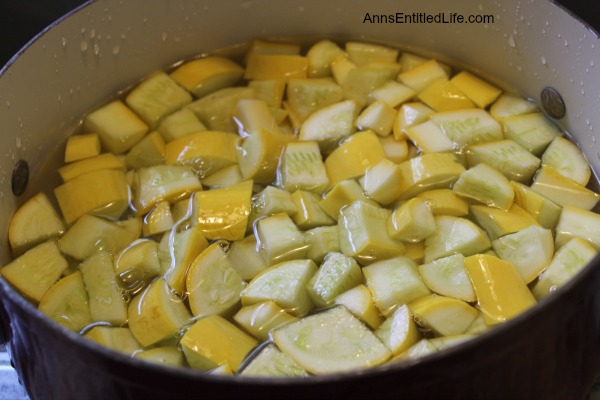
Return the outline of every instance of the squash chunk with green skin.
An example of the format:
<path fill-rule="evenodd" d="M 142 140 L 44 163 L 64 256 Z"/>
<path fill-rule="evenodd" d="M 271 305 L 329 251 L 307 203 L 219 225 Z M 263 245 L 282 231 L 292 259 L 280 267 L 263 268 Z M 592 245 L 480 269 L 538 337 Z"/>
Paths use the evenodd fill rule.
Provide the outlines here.
<path fill-rule="evenodd" d="M 494 240 L 505 235 L 517 232 L 532 226 L 537 226 L 538 224 L 536 220 L 518 205 L 514 205 L 507 211 L 498 208 L 479 205 L 472 205 L 470 209 L 475 221 L 481 227 L 486 231 L 491 239 Z"/>
<path fill-rule="evenodd" d="M 453 190 L 457 195 L 475 200 L 489 206 L 508 210 L 512 206 L 514 199 L 514 190 L 508 179 L 497 170 L 490 166 L 484 163 L 480 163 L 464 172 L 460 176 L 453 186 Z"/>
<path fill-rule="evenodd" d="M 414 315 L 417 322 L 433 330 L 437 333 L 443 336 L 447 336 L 463 334 L 476 318 L 479 313 L 476 309 L 465 302 L 454 298 L 436 295 L 428 295 L 420 298 L 408 304 L 408 307 Z"/>
<path fill-rule="evenodd" d="M 510 180 L 528 184 L 536 171 L 540 164 L 541 160 L 529 152 L 517 143 L 511 140 L 502 140 L 492 142 L 474 145 L 469 147 L 467 154 L 469 165 L 473 166 L 483 162 L 498 170 Z"/>
<path fill-rule="evenodd" d="M 486 324 L 493 325 L 504 322 L 516 316 L 536 304 L 535 299 L 515 266 L 510 263 L 490 255 L 478 254 L 465 258 L 465 267 L 473 284 L 478 301 L 478 305 L 484 317 Z"/>
<path fill-rule="evenodd" d="M 116 278 L 113 257 L 110 253 L 102 251 L 94 255 L 82 262 L 79 266 L 87 292 L 89 296 L 89 307 L 91 319 L 95 322 L 104 321 L 116 326 L 123 325 L 127 322 L 127 306 L 123 296 L 123 291 L 119 286 Z"/>
<path fill-rule="evenodd" d="M 405 250 L 402 242 L 391 238 L 387 231 L 387 221 L 391 214 L 390 210 L 366 203 L 362 201 L 357 201 L 342 209 L 338 221 L 338 226 L 340 230 L 340 248 L 343 254 L 353 257 L 363 265 L 371 263 L 375 261 L 392 257 L 403 254 Z"/>
<path fill-rule="evenodd" d="M 323 374 L 350 371 L 375 366 L 383 363 L 391 357 L 391 353 L 385 346 L 365 325 L 342 306 L 334 308 L 305 318 L 274 331 L 272 335 L 275 343 L 283 352 L 289 355 L 308 371 L 315 374 Z"/>
<path fill-rule="evenodd" d="M 139 215 L 144 214 L 151 210 L 154 206 L 162 201 L 167 201 L 171 203 L 181 198 L 188 197 L 195 191 L 202 190 L 202 186 L 199 179 L 191 168 L 186 166 L 164 165 L 159 165 L 151 167 L 138 169 L 134 175 L 133 190 L 133 205 Z"/>
<path fill-rule="evenodd" d="M 549 199 L 533 190 L 529 187 L 520 183 L 512 181 L 511 183 L 513 186 L 515 197 L 514 203 L 522 208 L 528 213 L 533 216 L 542 227 L 549 229 L 554 229 L 561 213 L 561 207 Z"/>
<path fill-rule="evenodd" d="M 177 335 L 181 328 L 190 322 L 192 317 L 181 299 L 176 296 L 168 286 L 163 278 L 159 278 L 154 281 L 142 292 L 133 298 L 128 308 L 128 313 L 129 327 L 137 340 L 145 347 L 152 345 Z"/>
<path fill-rule="evenodd" d="M 557 137 L 562 134 L 555 125 L 543 114 L 539 112 L 534 112 L 528 114 L 516 115 L 508 117 L 502 120 L 503 130 L 505 137 L 514 141 L 536 156 L 541 156 L 550 143 Z"/>
<path fill-rule="evenodd" d="M 416 343 L 420 339 L 420 334 L 414 321 L 413 316 L 407 305 L 404 305 L 397 308 L 392 315 L 388 318 L 379 326 L 375 332 L 376 336 L 387 346 L 394 356 L 398 355 Z"/>
<path fill-rule="evenodd" d="M 541 299 L 549 295 L 567 282 L 574 276 L 590 261 L 597 255 L 598 250 L 594 248 L 587 242 L 581 238 L 575 237 L 564 244 L 556 252 L 550 264 L 540 275 L 539 281 L 535 285 L 532 291 L 537 299 Z"/>
<path fill-rule="evenodd" d="M 542 165 L 551 167 L 557 172 L 583 186 L 587 185 L 591 176 L 591 169 L 589 164 L 581 150 L 573 143 L 563 137 L 557 136 L 550 144 L 542 155 Z"/>
<path fill-rule="evenodd" d="M 280 213 L 258 220 L 255 226 L 255 234 L 257 242 L 257 248 L 268 266 L 283 261 L 302 258 L 305 256 L 307 249 L 303 233 L 297 227 L 289 216 L 284 213 Z"/>
<path fill-rule="evenodd" d="M 468 256 L 488 250 L 491 246 L 490 240 L 485 232 L 474 223 L 464 218 L 449 216 L 439 216 L 435 218 L 437 227 L 436 231 L 425 240 L 425 247 L 424 262 L 428 263 L 437 259 L 459 253 Z"/>
<path fill-rule="evenodd" d="M 431 293 L 423 281 L 418 271 L 417 264 L 407 257 L 402 256 L 376 262 L 362 269 L 365 277 L 367 286 L 372 293 L 374 302 L 384 316 L 390 316 L 397 307 L 407 304 L 419 298 L 430 294 Z"/>
<path fill-rule="evenodd" d="M 461 254 L 456 254 L 446 257 L 440 258 L 429 263 L 419 265 L 419 271 L 425 283 L 431 291 L 441 295 L 454 298 L 468 302 L 472 302 L 476 301 L 475 293 L 471 282 L 465 269 L 464 262 L 465 257 Z"/>
<path fill-rule="evenodd" d="M 459 177 L 466 170 L 457 160 L 456 155 L 449 153 L 429 153 L 408 160 L 398 165 L 402 172 L 403 179 L 400 187 L 402 192 L 400 199 L 405 200 L 428 190 L 443 188 L 449 188 Z"/>
<path fill-rule="evenodd" d="M 299 319 L 286 312 L 274 302 L 270 300 L 269 301 L 258 303 L 243 307 L 234 315 L 233 319 L 249 333 L 260 341 L 267 341 L 270 336 L 270 332 L 274 329 L 293 322 L 295 322 Z"/>
<path fill-rule="evenodd" d="M 129 188 L 124 171 L 106 169 L 85 173 L 65 183 L 54 190 L 55 195 L 65 220 L 67 224 L 71 224 L 83 215 L 91 213 L 115 218 L 119 218 L 129 206 Z"/>
<path fill-rule="evenodd" d="M 192 102 L 192 95 L 182 87 L 174 80 L 170 76 L 163 72 L 158 72 L 149 77 L 138 85 L 129 93 L 125 99 L 126 104 L 139 115 L 153 130 L 164 117 Z"/>
<path fill-rule="evenodd" d="M 90 315 L 90 308 L 88 300 L 88 296 L 81 273 L 76 271 L 53 284 L 41 299 L 38 309 L 43 313 L 59 324 L 73 331 L 78 332 L 93 321 Z"/>
<path fill-rule="evenodd" d="M 84 215 L 75 222 L 59 241 L 58 246 L 61 252 L 79 261 L 83 261 L 97 252 L 102 250 L 112 252 L 117 252 L 123 249 L 140 236 L 142 229 L 142 223 L 141 218 L 133 218 L 122 221 L 114 222 L 103 218 L 90 215 Z"/>
<path fill-rule="evenodd" d="M 13 255 L 18 256 L 34 246 L 51 238 L 61 235 L 65 229 L 65 225 L 45 193 L 41 192 L 22 204 L 13 215 L 8 230 L 8 236 Z"/>
<path fill-rule="evenodd" d="M 84 119 L 84 131 L 98 133 L 103 147 L 110 152 L 116 154 L 121 154 L 127 151 L 146 135 L 149 129 L 148 125 L 120 100 L 116 100 L 103 106 L 87 115 Z"/>
<path fill-rule="evenodd" d="M 373 296 L 369 289 L 363 284 L 359 284 L 359 285 L 341 294 L 335 298 L 335 304 L 344 306 L 349 311 L 372 329 L 377 329 L 383 321 L 383 318 L 373 300 Z"/>
<path fill-rule="evenodd" d="M 63 257 L 54 241 L 47 241 L 36 246 L 14 260 L 0 269 L 0 275 L 19 291 L 23 295 L 36 303 L 40 301 L 49 288 L 56 282 L 68 266 L 67 260 Z"/>
<path fill-rule="evenodd" d="M 186 288 L 189 304 L 194 317 L 212 315 L 224 315 L 230 312 L 240 301 L 240 295 L 245 286 L 245 282 L 235 270 L 231 264 L 223 248 L 223 243 L 215 242 L 196 257 L 189 267 L 186 279 Z"/>
<path fill-rule="evenodd" d="M 587 210 L 591 210 L 597 204 L 600 199 L 600 195 L 596 193 L 560 174 L 550 166 L 543 166 L 537 173 L 531 186 L 532 190 L 548 198 L 559 206 L 572 206 Z"/>
<path fill-rule="evenodd" d="M 306 286 L 309 281 L 316 272 L 317 268 L 316 264 L 311 260 L 294 260 L 292 261 L 286 261 L 275 265 L 267 269 L 250 281 L 248 285 L 242 292 L 242 304 L 245 306 L 270 300 L 273 301 L 287 312 L 295 316 L 300 317 L 305 315 L 309 312 L 313 305 Z"/>
<path fill-rule="evenodd" d="M 413 198 L 395 209 L 387 220 L 387 227 L 388 233 L 392 238 L 410 242 L 418 242 L 433 234 L 436 228 L 435 220 L 433 215 L 430 210 L 426 201 L 419 198 Z"/>
<path fill-rule="evenodd" d="M 338 146 L 325 160 L 325 167 L 330 180 L 329 184 L 332 186 L 342 181 L 347 179 L 360 177 L 366 172 L 368 168 L 375 165 L 385 158 L 385 154 L 382 145 L 374 132 L 370 131 L 363 131 L 354 134 Z"/>
<path fill-rule="evenodd" d="M 533 225 L 532 226 L 511 234 L 506 235 L 492 242 L 493 247 L 500 258 L 511 263 L 516 267 L 526 283 L 532 282 L 539 274 L 543 270 L 550 264 L 554 253 L 554 247 L 552 231 Z"/>
<path fill-rule="evenodd" d="M 248 222 L 251 206 L 251 199 L 253 182 L 249 180 L 226 188 L 203 191 L 196 192 L 193 197 L 192 220 L 193 225 L 198 226 L 208 240 L 218 239 L 233 240 L 239 240 L 244 238 Z"/>
<path fill-rule="evenodd" d="M 447 111 L 431 114 L 430 119 L 439 125 L 441 129 L 449 139 L 455 143 L 460 147 L 481 143 L 498 141 L 503 139 L 502 129 L 501 125 L 484 110 L 476 108 Z"/>
<path fill-rule="evenodd" d="M 312 300 L 316 306 L 323 307 L 332 304 L 336 296 L 354 287 L 363 282 L 363 276 L 361 268 L 355 260 L 340 253 L 333 252 L 327 255 L 317 272 L 308 283 L 307 287 Z"/>
<path fill-rule="evenodd" d="M 249 364 L 241 371 L 240 376 L 270 377 L 293 377 L 297 376 L 304 377 L 309 376 L 306 370 L 299 365 L 294 359 L 287 354 L 282 352 L 274 344 L 269 344 L 262 349 L 259 354 L 252 358 Z"/>
<path fill-rule="evenodd" d="M 320 195 L 328 187 L 329 181 L 317 142 L 312 141 L 310 142 L 294 142 L 288 143 L 284 150 L 280 160 L 280 164 L 277 173 L 279 183 L 282 188 L 290 192 L 298 190 L 306 190 Z"/>
<path fill-rule="evenodd" d="M 232 371 L 236 372 L 245 358 L 258 343 L 255 339 L 250 336 L 222 317 L 216 315 L 212 315 L 197 321 L 189 328 L 182 338 L 180 343 L 189 365 L 193 368 L 206 371 L 221 365 L 228 364 Z"/>
<path fill-rule="evenodd" d="M 122 327 L 96 326 L 82 336 L 105 347 L 122 353 L 129 356 L 132 356 L 141 350 L 142 347 L 132 334 L 129 328 Z"/>
<path fill-rule="evenodd" d="M 600 248 L 600 215 L 594 212 L 570 206 L 564 206 L 556 226 L 555 239 L 555 247 L 558 248 L 565 244 L 573 238 L 578 237 L 586 241 L 597 249 Z"/>

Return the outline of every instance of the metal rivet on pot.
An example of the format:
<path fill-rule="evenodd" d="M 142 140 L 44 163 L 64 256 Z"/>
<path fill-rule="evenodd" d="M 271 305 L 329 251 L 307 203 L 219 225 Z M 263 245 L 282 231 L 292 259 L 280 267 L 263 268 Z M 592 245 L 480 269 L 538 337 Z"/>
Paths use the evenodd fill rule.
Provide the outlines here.
<path fill-rule="evenodd" d="M 551 87 L 546 87 L 542 89 L 540 97 L 542 106 L 547 114 L 551 117 L 555 119 L 560 119 L 564 117 L 566 112 L 566 107 L 564 102 L 561 96 L 557 90 Z"/>
<path fill-rule="evenodd" d="M 13 170 L 11 183 L 12 191 L 15 196 L 19 196 L 24 193 L 28 183 L 29 177 L 29 168 L 28 163 L 24 160 L 19 160 L 16 164 Z"/>

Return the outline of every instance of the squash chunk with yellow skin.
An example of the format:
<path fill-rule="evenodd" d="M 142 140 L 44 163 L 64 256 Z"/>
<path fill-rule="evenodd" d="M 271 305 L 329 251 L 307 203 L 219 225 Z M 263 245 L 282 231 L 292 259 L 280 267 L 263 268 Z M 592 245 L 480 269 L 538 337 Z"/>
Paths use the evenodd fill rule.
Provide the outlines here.
<path fill-rule="evenodd" d="M 404 305 L 397 308 L 392 315 L 383 322 L 375 332 L 376 336 L 385 344 L 392 353 L 395 356 L 403 352 L 415 344 L 420 338 L 420 334 L 414 321 L 413 316 L 407 305 Z"/>
<path fill-rule="evenodd" d="M 274 302 L 271 300 L 243 307 L 234 315 L 234 320 L 254 337 L 261 341 L 265 341 L 269 339 L 270 332 L 274 329 L 298 320 L 299 319 L 286 312 Z"/>
<path fill-rule="evenodd" d="M 193 199 L 192 210 L 192 223 L 200 228 L 207 240 L 219 239 L 232 240 L 239 240 L 244 238 L 251 208 L 251 199 L 253 182 L 249 180 L 225 188 L 196 192 Z"/>
<path fill-rule="evenodd" d="M 503 91 L 492 85 L 486 81 L 466 71 L 462 71 L 450 79 L 451 82 L 468 97 L 480 108 L 485 108 L 497 99 Z"/>
<path fill-rule="evenodd" d="M 128 313 L 129 327 L 135 338 L 145 347 L 149 346 L 162 341 L 176 336 L 184 325 L 188 324 L 191 320 L 191 315 L 181 299 L 176 296 L 167 285 L 164 279 L 158 278 L 132 300 L 128 308 Z"/>
<path fill-rule="evenodd" d="M 369 168 L 375 165 L 385 158 L 385 154 L 376 134 L 371 131 L 363 131 L 354 134 L 347 139 L 328 156 L 325 161 L 325 167 L 330 180 L 330 186 L 347 179 L 359 177 L 363 175 Z"/>
<path fill-rule="evenodd" d="M 170 75 L 173 79 L 197 97 L 201 97 L 210 93 L 216 90 L 236 84 L 242 77 L 244 73 L 244 69 L 236 63 L 225 57 L 215 56 L 209 56 L 184 63 L 173 71 Z"/>
<path fill-rule="evenodd" d="M 191 166 L 198 174 L 202 178 L 223 168 L 237 163 L 236 151 L 237 135 L 232 133 L 219 131 L 201 131 L 177 138 L 166 144 L 165 153 L 166 151 L 165 164 L 170 165 L 182 165 Z"/>
<path fill-rule="evenodd" d="M 246 69 L 244 75 L 245 79 L 265 80 L 274 79 L 287 81 L 291 79 L 307 78 L 308 70 L 308 60 L 305 56 L 282 54 L 250 54 L 247 61 Z"/>
<path fill-rule="evenodd" d="M 142 349 L 142 347 L 132 334 L 129 328 L 122 327 L 96 326 L 86 333 L 84 337 L 102 345 L 103 346 L 125 354 L 131 356 Z"/>
<path fill-rule="evenodd" d="M 113 153 L 103 153 L 102 154 L 82 160 L 68 164 L 58 169 L 58 171 L 63 181 L 66 182 L 85 173 L 105 169 L 112 169 L 125 171 L 125 164 L 117 158 Z"/>
<path fill-rule="evenodd" d="M 437 259 L 459 253 L 468 256 L 488 250 L 491 246 L 490 240 L 485 232 L 479 227 L 468 219 L 459 217 L 447 216 L 439 216 L 435 218 L 437 227 L 436 231 L 425 240 L 425 252 L 424 261 L 428 263 Z"/>
<path fill-rule="evenodd" d="M 90 133 L 88 134 L 81 134 L 70 136 L 67 140 L 65 151 L 64 162 L 68 163 L 96 156 L 100 154 L 101 150 L 101 142 L 98 134 L 94 133 Z"/>
<path fill-rule="evenodd" d="M 116 218 L 120 217 L 129 206 L 129 189 L 124 172 L 116 170 L 100 170 L 83 174 L 71 180 L 56 188 L 54 192 L 63 215 L 67 224 L 71 224 L 83 215 L 90 213 Z"/>
<path fill-rule="evenodd" d="M 450 153 L 430 153 L 407 160 L 399 165 L 403 179 L 400 186 L 401 192 L 400 199 L 407 199 L 427 190 L 443 188 L 449 188 L 459 177 L 465 169 L 457 160 L 456 156 Z"/>
<path fill-rule="evenodd" d="M 236 372 L 245 358 L 258 343 L 256 339 L 253 338 L 222 317 L 216 315 L 212 315 L 201 319 L 195 322 L 182 338 L 180 343 L 189 365 L 193 368 L 205 371 L 212 369 L 224 364 L 228 364 L 232 371 Z"/>
<path fill-rule="evenodd" d="M 473 322 L 479 314 L 477 310 L 465 302 L 454 298 L 436 295 L 428 295 L 411 302 L 408 306 L 418 322 L 431 329 L 443 336 L 447 336 L 456 335 L 464 333 Z"/>
<path fill-rule="evenodd" d="M 478 301 L 478 305 L 484 317 L 486 324 L 493 325 L 504 322 L 518 315 L 536 304 L 536 300 L 515 266 L 494 256 L 478 254 L 465 258 L 465 267 L 473 284 Z"/>
<path fill-rule="evenodd" d="M 251 179 L 258 183 L 269 184 L 275 180 L 277 169 L 279 162 L 279 158 L 284 148 L 292 139 L 291 135 L 282 134 L 263 129 L 259 130 L 241 140 L 237 148 L 236 155 L 239 165 L 241 174 L 244 179 Z"/>
<path fill-rule="evenodd" d="M 42 298 L 39 305 L 38 309 L 43 313 L 59 324 L 71 330 L 78 332 L 86 326 L 92 323 L 92 319 L 90 316 L 90 309 L 85 285 L 80 272 L 76 272 L 61 279 L 52 285 Z"/>
<path fill-rule="evenodd" d="M 481 205 L 472 205 L 470 208 L 475 221 L 488 233 L 489 237 L 493 240 L 497 239 L 505 235 L 517 232 L 532 226 L 538 226 L 537 221 L 528 213 L 516 204 L 512 204 L 514 205 L 507 211 L 498 208 Z"/>
<path fill-rule="evenodd" d="M 369 289 L 363 284 L 359 284 L 359 285 L 337 296 L 334 301 L 336 305 L 342 305 L 358 318 L 366 324 L 372 329 L 377 329 L 383 321 L 383 318 L 373 301 L 373 296 Z"/>
<path fill-rule="evenodd" d="M 549 199 L 560 206 L 572 206 L 587 210 L 591 210 L 597 204 L 600 199 L 600 195 L 594 192 L 582 185 L 562 175 L 553 168 L 548 166 L 542 166 L 535 176 L 531 189 Z"/>
<path fill-rule="evenodd" d="M 440 78 L 430 84 L 417 95 L 418 99 L 436 111 L 448 111 L 466 109 L 474 107 L 473 102 L 449 80 L 444 78 Z"/>
<path fill-rule="evenodd" d="M 509 210 L 513 204 L 514 200 L 514 190 L 508 179 L 499 171 L 485 163 L 480 163 L 464 172 L 460 176 L 453 186 L 453 190 L 457 195 L 474 200 L 489 206 Z"/>
<path fill-rule="evenodd" d="M 0 269 L 0 274 L 5 279 L 27 298 L 32 300 L 38 303 L 46 292 L 59 278 L 63 272 L 68 266 L 67 260 L 63 257 L 54 241 L 49 241 L 38 245 L 25 253 Z"/>
<path fill-rule="evenodd" d="M 13 255 L 19 255 L 30 248 L 53 237 L 61 235 L 65 229 L 65 225 L 59 216 L 45 193 L 41 192 L 22 204 L 13 215 L 8 228 L 8 236 Z"/>
<path fill-rule="evenodd" d="M 434 216 L 443 215 L 450 215 L 459 217 L 467 215 L 469 212 L 469 206 L 467 201 L 457 196 L 451 189 L 448 188 L 444 189 L 435 189 L 424 192 L 416 196 L 426 201 L 429 208 Z"/>

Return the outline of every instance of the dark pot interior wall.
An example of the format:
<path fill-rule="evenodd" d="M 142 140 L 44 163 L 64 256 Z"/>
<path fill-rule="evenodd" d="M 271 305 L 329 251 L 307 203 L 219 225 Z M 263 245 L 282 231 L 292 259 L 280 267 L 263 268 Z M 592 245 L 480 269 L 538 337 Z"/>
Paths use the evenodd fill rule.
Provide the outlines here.
<path fill-rule="evenodd" d="M 47 26 L 70 10 L 84 3 L 84 0 L 0 0 L 0 37 L 2 41 L 0 48 L 0 66 L 2 66 L 23 46 L 33 37 Z M 570 10 L 592 26 L 600 32 L 600 9 L 595 1 L 587 0 L 569 1 L 568 0 L 556 1 L 563 4 Z"/>

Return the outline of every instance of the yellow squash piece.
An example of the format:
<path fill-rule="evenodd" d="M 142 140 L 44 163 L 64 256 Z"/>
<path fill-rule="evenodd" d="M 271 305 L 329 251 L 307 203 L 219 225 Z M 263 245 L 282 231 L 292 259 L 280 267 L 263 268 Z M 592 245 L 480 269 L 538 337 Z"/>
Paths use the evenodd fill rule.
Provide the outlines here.
<path fill-rule="evenodd" d="M 201 131 L 178 138 L 166 144 L 165 153 L 166 151 L 165 164 L 170 165 L 182 165 L 191 166 L 201 178 L 207 176 L 220 169 L 237 163 L 236 150 L 236 145 L 238 138 L 237 134 L 219 131 Z"/>
<path fill-rule="evenodd" d="M 295 205 L 297 211 L 291 217 L 297 227 L 303 231 L 321 226 L 330 226 L 336 224 L 336 219 L 331 218 L 319 205 L 321 198 L 315 193 L 303 190 L 297 190 L 291 194 L 291 198 Z"/>
<path fill-rule="evenodd" d="M 145 347 L 149 346 L 162 341 L 176 336 L 182 328 L 191 321 L 191 316 L 183 301 L 175 295 L 167 285 L 164 279 L 158 278 L 143 291 L 132 300 L 128 308 L 129 327 L 135 338 Z"/>
<path fill-rule="evenodd" d="M 367 169 L 359 181 L 367 196 L 382 205 L 388 205 L 394 202 L 401 194 L 402 172 L 397 164 L 385 158 Z"/>
<path fill-rule="evenodd" d="M 149 283 L 160 274 L 161 269 L 158 257 L 158 245 L 155 241 L 141 239 L 134 242 L 116 255 L 115 259 L 114 270 L 120 282 L 126 289 L 135 291 Z"/>
<path fill-rule="evenodd" d="M 600 248 L 600 215 L 595 212 L 586 210 L 571 206 L 564 206 L 557 223 L 555 233 L 555 244 L 557 248 L 561 247 L 572 239 L 578 237 L 586 241 L 596 248 Z"/>
<path fill-rule="evenodd" d="M 530 187 L 520 183 L 512 181 L 511 183 L 513 187 L 515 196 L 514 199 L 514 203 L 525 210 L 528 213 L 533 216 L 540 225 L 548 229 L 554 229 L 561 213 L 561 207 L 546 197 L 531 189 Z"/>
<path fill-rule="evenodd" d="M 308 58 L 299 55 L 277 54 L 272 55 L 258 54 L 250 54 L 247 60 L 246 69 L 244 75 L 245 79 L 267 80 L 272 79 L 286 81 L 292 79 L 303 78 L 307 78 L 308 64 Z"/>
<path fill-rule="evenodd" d="M 368 168 L 375 165 L 385 158 L 385 154 L 376 134 L 372 131 L 363 131 L 354 134 L 347 139 L 326 158 L 325 162 L 325 166 L 330 182 L 330 187 L 341 181 L 362 176 Z"/>
<path fill-rule="evenodd" d="M 129 189 L 124 172 L 117 170 L 99 170 L 83 174 L 71 180 L 56 188 L 54 192 L 63 215 L 67 224 L 71 224 L 83 215 L 90 213 L 116 218 L 120 217 L 129 206 Z"/>
<path fill-rule="evenodd" d="M 0 269 L 0 274 L 5 279 L 27 298 L 37 303 L 39 302 L 46 292 L 59 278 L 68 266 L 67 260 L 63 257 L 54 241 L 47 241 L 31 249 Z"/>
<path fill-rule="evenodd" d="M 238 127 L 238 132 L 240 136 L 245 137 L 254 134 L 263 128 L 275 133 L 281 133 L 279 126 L 268 104 L 264 100 L 256 99 L 240 99 L 236 105 L 233 117 Z"/>
<path fill-rule="evenodd" d="M 240 373 L 241 376 L 268 377 L 272 378 L 279 377 L 305 377 L 309 376 L 308 372 L 303 368 L 289 355 L 280 351 L 274 344 L 268 344 L 262 348 L 257 355 L 253 356 L 251 360 Z"/>
<path fill-rule="evenodd" d="M 485 108 L 496 100 L 503 91 L 492 85 L 486 81 L 478 77 L 467 71 L 461 71 L 450 79 L 452 83 L 480 108 Z"/>
<path fill-rule="evenodd" d="M 245 286 L 245 282 L 232 266 L 223 247 L 225 243 L 215 242 L 196 257 L 189 267 L 186 279 L 186 290 L 191 311 L 194 316 L 225 315 L 231 311 L 240 301 L 240 295 Z"/>
<path fill-rule="evenodd" d="M 109 169 L 125 171 L 126 169 L 124 164 L 112 153 L 105 153 L 79 161 L 71 163 L 59 168 L 58 171 L 64 183 L 85 173 L 105 169 Z"/>
<path fill-rule="evenodd" d="M 436 112 L 421 102 L 410 102 L 404 104 L 400 107 L 393 124 L 393 131 L 394 137 L 398 140 L 407 138 L 406 132 L 409 127 L 420 124 L 427 121 L 429 116 Z"/>
<path fill-rule="evenodd" d="M 372 329 L 376 329 L 380 326 L 384 319 L 373 301 L 373 297 L 369 289 L 363 284 L 361 284 L 337 296 L 334 301 L 336 305 L 341 305 L 366 324 Z"/>
<path fill-rule="evenodd" d="M 214 239 L 237 240 L 243 239 L 245 234 L 251 207 L 251 200 L 253 183 L 252 180 L 248 180 L 226 188 L 196 192 L 193 199 L 192 212 L 192 223 L 198 226 L 206 238 L 210 240 Z"/>
<path fill-rule="evenodd" d="M 420 338 L 420 334 L 414 321 L 412 313 L 406 304 L 397 308 L 392 315 L 383 322 L 375 332 L 376 336 L 387 346 L 394 356 L 398 355 L 417 343 Z"/>
<path fill-rule="evenodd" d="M 131 149 L 126 156 L 125 161 L 128 168 L 133 169 L 163 164 L 165 159 L 165 142 L 159 131 L 154 131 L 147 135 L 135 145 Z"/>
<path fill-rule="evenodd" d="M 474 107 L 473 102 L 449 80 L 444 78 L 442 78 L 433 82 L 420 92 L 417 97 L 420 100 L 428 106 L 437 111 L 445 111 L 465 109 Z"/>
<path fill-rule="evenodd" d="M 101 142 L 98 134 L 94 133 L 73 135 L 67 139 L 65 151 L 64 162 L 68 163 L 99 155 L 101 151 Z"/>
<path fill-rule="evenodd" d="M 531 189 L 540 194 L 546 197 L 555 203 L 560 206 L 572 206 L 587 210 L 591 210 L 597 203 L 600 199 L 600 195 L 562 175 L 550 166 L 542 166 L 535 176 Z"/>
<path fill-rule="evenodd" d="M 248 86 L 254 90 L 257 99 L 265 101 L 269 107 L 276 108 L 281 108 L 286 87 L 286 83 L 284 81 L 276 80 L 253 80 L 248 82 Z"/>
<path fill-rule="evenodd" d="M 242 176 L 245 179 L 251 179 L 258 183 L 271 184 L 275 179 L 280 156 L 286 144 L 292 140 L 291 135 L 275 133 L 265 129 L 261 129 L 240 141 L 236 154 Z"/>
<path fill-rule="evenodd" d="M 409 200 L 395 209 L 387 220 L 387 229 L 390 237 L 408 242 L 418 242 L 433 234 L 436 228 L 434 217 L 428 206 L 426 201 L 418 197 Z"/>
<path fill-rule="evenodd" d="M 443 336 L 450 336 L 464 333 L 477 317 L 479 313 L 476 309 L 465 302 L 454 298 L 437 295 L 434 294 L 420 298 L 410 303 L 408 307 L 414 315 L 417 322 L 433 330 L 437 333 Z"/>
<path fill-rule="evenodd" d="M 255 93 L 253 87 L 241 86 L 234 86 L 220 89 L 201 98 L 193 102 L 186 107 L 194 112 L 196 116 L 209 130 L 224 131 L 224 132 L 237 133 L 238 129 L 233 118 L 235 108 L 239 100 L 255 98 Z"/>
<path fill-rule="evenodd" d="M 186 367 L 185 357 L 182 351 L 175 346 L 161 346 L 138 352 L 134 354 L 135 358 L 155 363 L 172 367 Z"/>
<path fill-rule="evenodd" d="M 248 332 L 253 336 L 262 342 L 267 341 L 272 330 L 287 324 L 297 321 L 298 319 L 285 311 L 271 300 L 243 307 L 234 315 L 234 320 Z"/>
<path fill-rule="evenodd" d="M 103 148 L 112 153 L 119 154 L 126 152 L 145 136 L 149 129 L 148 125 L 143 121 L 130 109 L 121 100 L 115 100 L 98 109 L 87 115 L 84 119 L 84 130 L 87 132 L 94 132 L 99 135 Z"/>
<path fill-rule="evenodd" d="M 452 190 L 453 189 L 435 189 L 420 193 L 416 196 L 426 201 L 429 208 L 434 216 L 443 215 L 449 215 L 458 217 L 467 215 L 469 211 L 469 205 L 467 201 L 457 196 Z"/>
<path fill-rule="evenodd" d="M 402 193 L 399 199 L 407 199 L 427 190 L 443 188 L 448 188 L 458 179 L 460 175 L 465 169 L 457 160 L 456 156 L 450 153 L 430 153 L 407 160 L 399 165 L 402 172 L 403 179 L 400 187 Z"/>
<path fill-rule="evenodd" d="M 437 60 L 430 59 L 416 65 L 414 67 L 404 71 L 398 75 L 398 80 L 418 92 L 421 91 L 438 79 L 448 79 L 448 74 L 441 64 L 436 61 Z"/>
<path fill-rule="evenodd" d="M 377 205 L 366 196 L 363 190 L 356 180 L 352 179 L 347 179 L 338 183 L 325 193 L 320 203 L 321 208 L 329 215 L 333 218 L 337 218 L 341 209 L 345 206 L 349 205 L 356 201 L 360 200 L 375 205 Z"/>
<path fill-rule="evenodd" d="M 258 343 L 256 339 L 253 338 L 222 317 L 216 315 L 212 315 L 201 319 L 195 322 L 182 338 L 180 343 L 189 365 L 193 368 L 205 371 L 209 370 L 224 364 L 228 364 L 232 371 L 236 372 L 245 358 Z"/>
<path fill-rule="evenodd" d="M 151 211 L 147 213 L 143 220 L 142 233 L 144 237 L 149 237 L 163 233 L 171 230 L 175 223 L 171 212 L 170 203 L 166 201 L 158 202 Z"/>
<path fill-rule="evenodd" d="M 491 239 L 494 240 L 508 234 L 514 233 L 530 227 L 539 225 L 533 216 L 514 203 L 508 211 L 494 207 L 490 207 L 482 205 L 472 205 L 470 208 L 471 212 L 474 217 L 476 222 L 486 231 Z"/>
<path fill-rule="evenodd" d="M 57 213 L 46 194 L 40 192 L 20 206 L 12 217 L 8 229 L 8 237 L 11 247 L 13 255 L 17 256 L 32 247 L 51 238 L 61 235 L 65 229 L 65 225 Z"/>
<path fill-rule="evenodd" d="M 162 136 L 165 142 L 169 142 L 179 137 L 198 132 L 207 130 L 206 126 L 202 123 L 190 108 L 183 108 L 163 118 L 157 128 L 157 130 Z"/>
<path fill-rule="evenodd" d="M 305 258 L 307 247 L 303 234 L 294 223 L 288 214 L 281 212 L 258 220 L 254 226 L 254 230 L 257 242 L 256 246 L 266 264 L 270 266 L 276 263 L 289 260 Z"/>
<path fill-rule="evenodd" d="M 38 309 L 43 313 L 59 324 L 73 331 L 78 332 L 93 321 L 90 315 L 90 309 L 88 299 L 88 294 L 85 287 L 81 272 L 77 271 L 55 282 L 41 299 Z"/>
<path fill-rule="evenodd" d="M 465 267 L 473 284 L 478 301 L 478 305 L 488 325 L 498 324 L 514 317 L 536 304 L 536 301 L 515 266 L 494 256 L 478 254 L 465 258 Z"/>
<path fill-rule="evenodd" d="M 228 58 L 219 56 L 209 56 L 187 62 L 176 68 L 170 75 L 173 79 L 197 97 L 202 97 L 216 90 L 236 84 L 242 77 L 244 73 L 244 69 L 239 65 Z"/>
<path fill-rule="evenodd" d="M 129 328 L 123 327 L 96 326 L 83 335 L 84 337 L 110 349 L 123 353 L 128 356 L 132 356 L 141 350 L 142 347 L 132 334 Z"/>
<path fill-rule="evenodd" d="M 428 263 L 419 265 L 419 271 L 425 283 L 432 292 L 445 296 L 458 299 L 467 302 L 475 302 L 476 298 L 472 284 L 466 271 L 464 265 L 464 256 L 460 253 L 441 258 Z"/>

